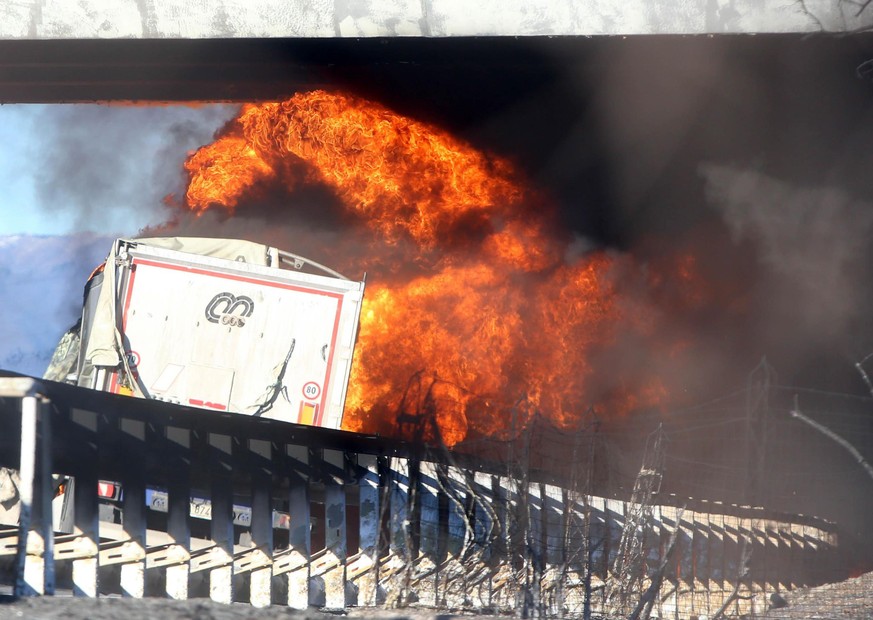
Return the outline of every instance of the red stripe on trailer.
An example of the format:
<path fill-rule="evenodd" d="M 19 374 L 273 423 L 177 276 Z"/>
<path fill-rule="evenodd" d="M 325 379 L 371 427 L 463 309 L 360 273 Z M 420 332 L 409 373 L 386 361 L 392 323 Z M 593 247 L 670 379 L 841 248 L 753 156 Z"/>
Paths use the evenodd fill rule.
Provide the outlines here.
<path fill-rule="evenodd" d="M 223 411 L 227 410 L 227 406 L 223 404 L 219 403 L 215 403 L 198 399 L 189 399 L 188 401 L 190 405 L 200 407 L 204 407 Z"/>

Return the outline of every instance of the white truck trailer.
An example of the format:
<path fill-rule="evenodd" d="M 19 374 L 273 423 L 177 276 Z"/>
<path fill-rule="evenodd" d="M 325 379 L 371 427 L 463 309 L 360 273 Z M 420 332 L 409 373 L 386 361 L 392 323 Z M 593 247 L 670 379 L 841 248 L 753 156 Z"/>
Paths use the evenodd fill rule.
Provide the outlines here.
<path fill-rule="evenodd" d="M 171 237 L 116 240 L 103 267 L 93 274 L 86 289 L 77 365 L 69 378 L 81 386 L 206 409 L 333 428 L 340 428 L 365 285 L 307 259 L 268 246 L 240 240 Z"/>

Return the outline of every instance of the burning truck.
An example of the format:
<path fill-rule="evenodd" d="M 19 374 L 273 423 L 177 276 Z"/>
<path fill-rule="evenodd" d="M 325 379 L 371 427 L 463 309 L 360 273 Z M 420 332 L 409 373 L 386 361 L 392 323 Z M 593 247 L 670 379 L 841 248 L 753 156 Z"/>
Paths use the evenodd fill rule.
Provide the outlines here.
<path fill-rule="evenodd" d="M 312 260 L 268 246 L 241 240 L 179 237 L 116 240 L 105 262 L 94 271 L 86 284 L 81 321 L 63 337 L 45 377 L 93 389 L 198 408 L 337 429 L 341 425 L 359 322 L 365 282 L 352 280 Z M 64 480 L 55 515 L 55 528 L 64 532 L 71 527 L 74 481 Z M 100 518 L 114 521 L 123 490 L 116 483 L 103 481 L 97 492 L 104 499 Z M 166 511 L 166 492 L 148 488 L 146 502 L 153 510 Z M 207 499 L 192 496 L 192 515 L 209 518 L 210 507 Z M 246 505 L 234 505 L 234 522 L 245 526 L 250 510 Z"/>
<path fill-rule="evenodd" d="M 314 261 L 268 246 L 240 240 L 173 237 L 115 241 L 105 263 L 93 273 L 86 286 L 77 346 L 67 346 L 66 364 L 55 364 L 50 377 L 94 389 L 207 409 L 332 428 L 340 428 L 363 296 L 365 281 L 354 281 Z"/>

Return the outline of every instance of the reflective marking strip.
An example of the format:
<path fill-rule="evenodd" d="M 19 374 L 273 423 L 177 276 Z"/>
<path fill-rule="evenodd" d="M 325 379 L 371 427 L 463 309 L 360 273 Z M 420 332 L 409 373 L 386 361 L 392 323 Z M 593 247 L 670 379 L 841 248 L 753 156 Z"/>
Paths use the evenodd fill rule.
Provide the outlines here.
<path fill-rule="evenodd" d="M 299 424 L 314 425 L 318 410 L 318 403 L 301 402 L 298 419 Z"/>

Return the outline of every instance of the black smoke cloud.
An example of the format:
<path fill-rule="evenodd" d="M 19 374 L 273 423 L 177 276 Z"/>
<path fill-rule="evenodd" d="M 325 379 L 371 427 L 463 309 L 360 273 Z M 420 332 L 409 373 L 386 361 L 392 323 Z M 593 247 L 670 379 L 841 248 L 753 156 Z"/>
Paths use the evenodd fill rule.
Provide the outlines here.
<path fill-rule="evenodd" d="M 699 338 L 733 359 L 734 374 L 712 374 L 712 393 L 735 386 L 766 354 L 786 382 L 853 390 L 859 387 L 853 364 L 873 350 L 872 303 L 869 282 L 872 180 L 869 143 L 873 134 L 873 84 L 858 78 L 857 66 L 873 56 L 870 37 L 764 36 L 697 38 L 645 37 L 592 41 L 589 55 L 574 55 L 561 71 L 562 97 L 540 100 L 540 118 L 566 123 L 566 130 L 541 152 L 562 155 L 543 159 L 567 224 L 598 243 L 631 252 L 643 263 L 674 251 L 694 251 L 703 277 L 720 294 L 694 327 Z M 586 188 L 566 181 L 594 166 L 600 171 Z"/>

